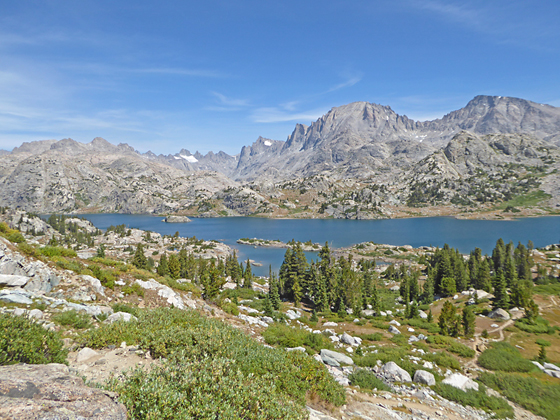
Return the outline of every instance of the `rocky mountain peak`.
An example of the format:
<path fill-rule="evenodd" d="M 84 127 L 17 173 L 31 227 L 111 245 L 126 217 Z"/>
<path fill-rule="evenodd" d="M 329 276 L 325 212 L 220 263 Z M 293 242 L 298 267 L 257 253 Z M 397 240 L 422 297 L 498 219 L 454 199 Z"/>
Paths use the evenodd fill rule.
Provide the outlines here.
<path fill-rule="evenodd" d="M 116 146 L 110 143 L 106 140 L 100 137 L 96 137 L 88 144 L 93 150 L 103 152 L 111 152 L 115 151 L 116 147 Z"/>
<path fill-rule="evenodd" d="M 523 99 L 510 97 L 478 95 L 463 108 L 445 115 L 441 120 L 435 120 L 445 125 L 454 125 L 463 130 L 468 130 L 480 134 L 505 133 L 529 133 L 539 138 L 545 138 L 560 132 L 560 108 L 553 107 L 548 105 L 540 104 Z"/>
<path fill-rule="evenodd" d="M 39 141 L 25 142 L 20 146 L 15 148 L 12 151 L 13 154 L 22 153 L 26 153 L 37 154 L 42 153 L 50 149 L 52 144 L 56 143 L 58 140 L 43 140 Z"/>
<path fill-rule="evenodd" d="M 60 153 L 71 155 L 82 154 L 86 149 L 85 145 L 74 140 L 70 138 L 66 138 L 52 144 L 49 150 L 54 150 Z"/>

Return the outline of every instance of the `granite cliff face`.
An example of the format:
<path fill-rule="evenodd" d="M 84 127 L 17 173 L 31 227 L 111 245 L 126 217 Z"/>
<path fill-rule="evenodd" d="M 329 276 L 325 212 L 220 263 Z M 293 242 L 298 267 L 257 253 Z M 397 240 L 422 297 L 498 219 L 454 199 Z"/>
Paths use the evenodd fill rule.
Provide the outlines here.
<path fill-rule="evenodd" d="M 507 134 L 511 133 L 526 134 L 555 145 L 560 145 L 560 109 L 547 105 L 539 104 L 518 98 L 477 96 L 464 108 L 452 112 L 437 120 L 418 122 L 397 114 L 389 107 L 365 102 L 357 102 L 334 108 L 310 126 L 298 124 L 283 146 L 263 159 L 258 153 L 244 152 L 251 157 L 240 162 L 232 177 L 239 180 L 253 180 L 264 176 L 285 179 L 305 177 L 326 172 L 342 178 L 363 178 L 383 170 L 408 167 L 446 145 L 460 131 L 469 131 L 475 134 Z"/>
<path fill-rule="evenodd" d="M 290 216 L 293 210 L 301 217 L 319 215 L 356 218 L 393 217 L 394 213 L 383 206 L 405 206 L 476 205 L 506 201 L 519 194 L 538 193 L 550 210 L 560 204 L 558 145 L 560 141 L 560 108 L 509 97 L 477 96 L 463 108 L 432 121 L 419 122 L 397 114 L 389 107 L 365 102 L 357 102 L 334 108 L 309 126 L 298 124 L 285 142 L 260 137 L 250 146 L 243 147 L 239 155 L 231 156 L 223 152 L 202 154 L 184 149 L 173 155 L 140 154 L 126 144 L 113 145 L 100 137 L 85 145 L 69 139 L 25 143 L 11 152 L 0 155 L 0 204 L 36 212 L 91 211 L 134 213 L 180 213 L 210 217 L 261 214 L 271 216 Z M 338 207 L 342 194 L 350 201 Z M 362 200 L 367 206 L 358 206 L 354 199 Z"/>

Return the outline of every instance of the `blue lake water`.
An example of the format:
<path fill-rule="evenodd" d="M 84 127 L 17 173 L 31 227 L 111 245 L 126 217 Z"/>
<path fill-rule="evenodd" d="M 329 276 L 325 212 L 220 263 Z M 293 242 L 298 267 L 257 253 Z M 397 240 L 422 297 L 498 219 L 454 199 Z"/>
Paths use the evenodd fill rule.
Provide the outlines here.
<path fill-rule="evenodd" d="M 257 262 L 262 263 L 264 267 L 254 267 L 253 272 L 258 275 L 267 275 L 269 263 L 274 271 L 279 270 L 286 249 L 255 248 L 237 244 L 236 241 L 241 238 L 277 239 L 286 242 L 292 239 L 322 243 L 329 242 L 330 247 L 343 247 L 362 242 L 369 241 L 383 244 L 421 246 L 442 246 L 446 243 L 464 253 L 468 253 L 476 247 L 481 248 L 483 253 L 491 253 L 497 239 L 502 238 L 506 243 L 511 240 L 516 246 L 519 241 L 525 244 L 531 239 L 536 247 L 560 242 L 560 217 L 523 218 L 512 221 L 480 220 L 461 220 L 445 217 L 380 220 L 296 219 L 269 219 L 245 217 L 199 219 L 195 218 L 189 223 L 171 224 L 162 222 L 163 218 L 149 215 L 97 214 L 80 215 L 89 220 L 100 229 L 105 229 L 111 225 L 125 224 L 128 228 L 136 228 L 171 235 L 178 231 L 181 236 L 196 237 L 200 239 L 218 240 L 236 248 L 241 259 L 251 258 Z M 308 253 L 308 258 L 316 259 L 316 253 Z"/>

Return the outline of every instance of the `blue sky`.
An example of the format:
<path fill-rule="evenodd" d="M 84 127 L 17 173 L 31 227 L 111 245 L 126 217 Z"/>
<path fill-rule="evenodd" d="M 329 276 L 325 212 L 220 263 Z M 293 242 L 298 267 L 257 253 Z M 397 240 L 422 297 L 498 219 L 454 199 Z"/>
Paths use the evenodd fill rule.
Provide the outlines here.
<path fill-rule="evenodd" d="M 463 106 L 477 94 L 515 96 L 560 107 L 560 1 L 531 1 L 358 0 L 284 1 L 113 1 L 0 0 L 0 148 L 9 150 L 25 141 L 67 138 L 88 142 L 98 135 L 113 143 L 127 143 L 139 150 L 173 154 L 182 148 L 204 152 L 223 150 L 232 155 L 261 136 L 284 141 L 297 123 L 309 124 L 331 108 L 358 100 L 390 105 L 396 112 L 419 120 L 434 119 Z"/>

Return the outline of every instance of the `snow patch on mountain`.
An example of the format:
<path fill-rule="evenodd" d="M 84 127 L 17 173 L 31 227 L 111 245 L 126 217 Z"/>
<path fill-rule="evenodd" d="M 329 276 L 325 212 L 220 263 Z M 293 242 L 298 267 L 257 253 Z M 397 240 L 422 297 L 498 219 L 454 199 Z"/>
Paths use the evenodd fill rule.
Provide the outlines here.
<path fill-rule="evenodd" d="M 193 156 L 180 155 L 180 157 L 188 161 L 189 162 L 194 163 L 198 162 L 198 159 Z"/>

